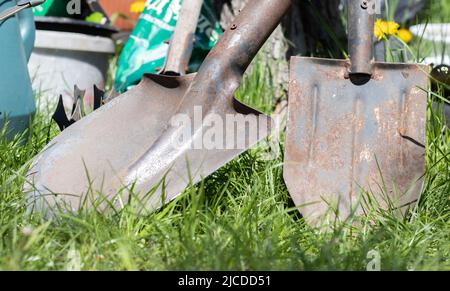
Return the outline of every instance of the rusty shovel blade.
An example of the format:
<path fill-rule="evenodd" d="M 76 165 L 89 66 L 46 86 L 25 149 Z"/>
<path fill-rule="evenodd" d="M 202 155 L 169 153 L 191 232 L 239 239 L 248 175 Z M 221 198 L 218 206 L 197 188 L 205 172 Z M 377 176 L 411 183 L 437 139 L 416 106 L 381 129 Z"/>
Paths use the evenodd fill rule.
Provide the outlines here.
<path fill-rule="evenodd" d="M 125 93 L 65 130 L 49 144 L 35 160 L 29 171 L 27 191 L 36 209 L 49 211 L 57 207 L 77 211 L 88 198 L 89 203 L 97 203 L 100 210 L 104 205 L 100 205 L 101 199 L 108 199 L 119 207 L 122 202 L 128 200 L 130 192 L 138 196 L 146 210 L 152 211 L 175 198 L 179 194 L 191 183 L 196 183 L 222 166 L 268 135 L 271 127 L 271 119 L 237 102 L 220 102 L 211 105 L 214 111 L 207 111 L 200 103 L 193 107 L 193 123 L 177 125 L 191 114 L 176 114 L 182 103 L 182 98 L 189 89 L 195 76 L 173 77 L 157 75 L 146 75 L 138 86 Z M 184 138 L 176 132 L 191 132 L 184 144 L 178 144 L 176 139 Z M 210 134 L 216 134 L 215 138 L 224 142 L 220 144 L 205 138 Z M 114 201 L 120 191 L 125 192 L 120 201 Z M 200 127 L 196 128 L 194 122 L 201 123 Z M 172 126 L 176 130 L 168 133 Z M 222 128 L 213 127 L 220 123 Z M 230 124 L 223 123 L 228 118 Z M 238 126 L 241 120 L 244 126 Z M 225 136 L 228 132 L 234 136 Z"/>
<path fill-rule="evenodd" d="M 170 138 L 177 136 L 177 132 L 165 133 L 172 127 L 176 126 L 177 118 L 182 121 L 188 114 L 176 114 L 182 103 L 182 98 L 191 86 L 195 75 L 176 77 L 157 75 L 146 75 L 140 84 L 126 93 L 118 97 L 65 130 L 48 145 L 33 163 L 28 176 L 29 183 L 27 188 L 36 210 L 50 211 L 58 207 L 76 212 L 88 198 L 88 207 L 97 203 L 100 210 L 105 206 L 100 203 L 102 199 L 108 199 L 116 207 L 128 200 L 130 192 L 137 196 L 148 211 L 152 211 L 173 199 L 191 183 L 195 183 L 213 172 L 265 137 L 270 129 L 270 119 L 237 102 L 226 104 L 212 104 L 215 112 L 201 112 L 205 108 L 198 104 L 193 111 L 195 121 L 202 123 L 204 119 L 209 119 L 212 126 L 215 119 L 226 120 L 228 114 L 234 121 L 243 120 L 247 127 L 231 123 L 223 130 L 204 124 L 188 137 L 185 144 L 179 144 Z M 231 132 L 235 134 L 234 139 L 229 137 L 219 137 L 223 141 L 227 138 L 233 142 L 227 149 L 226 145 L 205 149 L 205 137 L 210 130 L 218 132 Z M 188 123 L 176 128 L 184 132 L 194 129 L 195 124 Z M 115 199 L 120 191 L 124 192 L 120 201 Z"/>
<path fill-rule="evenodd" d="M 354 211 L 358 214 L 363 214 L 364 208 L 361 204 L 357 205 L 359 195 L 369 192 L 374 195 L 380 205 L 386 207 L 389 200 L 398 208 L 416 200 L 421 190 L 421 178 L 424 173 L 425 151 L 425 135 L 427 94 L 420 88 L 426 88 L 428 83 L 427 67 L 418 65 L 374 63 L 372 79 L 367 83 L 362 85 L 355 84 L 347 77 L 351 61 L 294 57 L 291 63 L 291 79 L 289 91 L 289 115 L 285 156 L 284 177 L 293 200 L 306 220 L 317 225 L 327 214 L 336 215 L 344 220 Z"/>
<path fill-rule="evenodd" d="M 190 184 L 195 184 L 227 163 L 268 135 L 273 125 L 270 118 L 236 101 L 233 96 L 240 84 L 241 79 L 250 62 L 279 23 L 291 4 L 291 0 L 250 0 L 245 8 L 209 54 L 195 76 L 172 77 L 149 75 L 138 86 L 108 103 L 97 111 L 71 126 L 53 141 L 34 161 L 29 171 L 27 191 L 35 209 L 55 210 L 57 206 L 77 210 L 89 200 L 102 210 L 102 205 L 112 204 L 119 207 L 131 197 L 140 199 L 139 210 L 152 211 L 175 198 Z"/>

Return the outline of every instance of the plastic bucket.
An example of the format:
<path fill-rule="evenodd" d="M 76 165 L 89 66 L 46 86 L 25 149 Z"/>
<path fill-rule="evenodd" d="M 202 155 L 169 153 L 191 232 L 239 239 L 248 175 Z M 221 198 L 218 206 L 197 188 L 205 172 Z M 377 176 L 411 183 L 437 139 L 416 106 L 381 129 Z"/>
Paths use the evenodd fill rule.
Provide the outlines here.
<path fill-rule="evenodd" d="M 73 96 L 74 84 L 83 90 L 87 90 L 85 97 L 85 104 L 90 105 L 93 101 L 93 85 L 97 85 L 100 89 L 104 89 L 106 76 L 108 70 L 110 57 L 115 54 L 115 44 L 110 38 L 76 33 L 53 31 L 37 30 L 35 47 L 31 56 L 29 63 L 29 68 L 31 76 L 33 80 L 33 87 L 35 91 L 41 94 L 41 106 L 53 105 L 57 103 L 59 95 L 63 95 L 64 103 L 67 108 L 71 107 Z"/>

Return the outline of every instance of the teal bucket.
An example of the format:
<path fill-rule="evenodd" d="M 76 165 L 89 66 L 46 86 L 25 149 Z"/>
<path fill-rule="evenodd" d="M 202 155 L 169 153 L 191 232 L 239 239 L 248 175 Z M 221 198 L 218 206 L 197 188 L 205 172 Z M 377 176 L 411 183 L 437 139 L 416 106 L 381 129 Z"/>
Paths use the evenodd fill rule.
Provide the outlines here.
<path fill-rule="evenodd" d="M 33 13 L 31 9 L 26 9 L 18 14 L 5 20 L 0 23 L 0 129 L 3 129 L 7 122 L 7 138 L 10 139 L 16 135 L 22 133 L 29 128 L 30 122 L 35 113 L 36 109 L 27 63 L 33 49 L 35 38 L 35 27 Z M 17 4 L 15 0 L 4 0 L 0 2 L 0 13 Z"/>

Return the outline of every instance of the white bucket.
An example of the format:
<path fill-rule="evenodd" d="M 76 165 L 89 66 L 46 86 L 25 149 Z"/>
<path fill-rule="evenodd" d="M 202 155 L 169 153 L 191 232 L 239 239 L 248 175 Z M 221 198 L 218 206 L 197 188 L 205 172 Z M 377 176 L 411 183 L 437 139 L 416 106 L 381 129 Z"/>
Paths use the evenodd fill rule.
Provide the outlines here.
<path fill-rule="evenodd" d="M 93 85 L 97 85 L 100 89 L 104 89 L 106 74 L 108 70 L 109 63 L 109 59 L 115 52 L 115 46 L 113 41 L 109 38 L 105 37 L 93 36 L 77 33 L 37 30 L 35 47 L 32 54 L 28 65 L 33 84 L 33 88 L 36 93 L 41 95 L 41 106 L 52 106 L 56 104 L 60 95 L 63 95 L 64 103 L 67 108 L 71 108 L 73 97 L 74 85 L 76 85 L 82 90 L 86 90 L 85 103 L 88 105 L 93 103 Z"/>
<path fill-rule="evenodd" d="M 445 47 L 446 51 L 444 51 L 444 54 L 434 53 L 434 55 L 430 56 L 425 59 L 425 63 L 430 64 L 436 64 L 434 65 L 445 64 L 450 65 L 450 23 L 437 23 L 433 24 L 421 24 L 410 27 L 410 31 L 417 37 L 434 44 L 439 47 L 438 51 Z"/>

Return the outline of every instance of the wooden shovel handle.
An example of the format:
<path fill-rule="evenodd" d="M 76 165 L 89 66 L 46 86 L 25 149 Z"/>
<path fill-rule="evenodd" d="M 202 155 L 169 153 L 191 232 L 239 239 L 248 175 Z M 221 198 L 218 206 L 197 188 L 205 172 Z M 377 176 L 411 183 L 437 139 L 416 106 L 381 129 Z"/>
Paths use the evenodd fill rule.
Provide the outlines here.
<path fill-rule="evenodd" d="M 164 72 L 166 74 L 185 75 L 192 53 L 194 42 L 195 33 L 204 0 L 182 0 L 182 6 L 174 33 L 171 40 Z"/>

